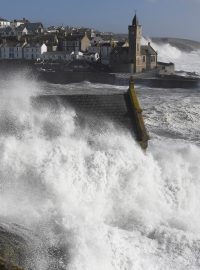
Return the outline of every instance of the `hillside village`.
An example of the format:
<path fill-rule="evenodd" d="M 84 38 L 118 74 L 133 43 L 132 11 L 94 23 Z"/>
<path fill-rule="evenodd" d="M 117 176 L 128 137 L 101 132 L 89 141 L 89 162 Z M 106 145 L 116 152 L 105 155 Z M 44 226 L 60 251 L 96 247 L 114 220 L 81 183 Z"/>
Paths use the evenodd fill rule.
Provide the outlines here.
<path fill-rule="evenodd" d="M 128 27 L 128 39 L 116 39 L 113 33 L 100 32 L 93 29 L 83 27 L 79 28 L 66 26 L 67 27 L 61 26 L 59 27 L 53 26 L 45 28 L 41 22 L 31 22 L 25 18 L 21 19 L 16 19 L 11 21 L 6 19 L 0 18 L 0 61 L 5 60 L 10 60 L 36 62 L 62 62 L 69 63 L 73 61 L 84 61 L 92 64 L 96 63 L 108 67 L 115 72 L 130 72 L 131 64 L 134 68 L 133 71 L 137 73 L 154 69 L 158 66 L 157 57 L 157 53 L 152 47 L 150 43 L 146 45 L 141 45 L 142 33 L 142 27 L 139 23 L 136 13 L 131 23 Z"/>

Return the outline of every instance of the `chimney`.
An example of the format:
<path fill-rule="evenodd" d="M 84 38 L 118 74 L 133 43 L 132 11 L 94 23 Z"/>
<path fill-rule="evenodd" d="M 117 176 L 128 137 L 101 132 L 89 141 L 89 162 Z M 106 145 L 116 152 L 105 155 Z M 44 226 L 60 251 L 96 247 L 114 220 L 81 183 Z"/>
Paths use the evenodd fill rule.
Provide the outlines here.
<path fill-rule="evenodd" d="M 23 46 L 25 46 L 27 44 L 27 40 L 26 36 L 24 42 Z"/>

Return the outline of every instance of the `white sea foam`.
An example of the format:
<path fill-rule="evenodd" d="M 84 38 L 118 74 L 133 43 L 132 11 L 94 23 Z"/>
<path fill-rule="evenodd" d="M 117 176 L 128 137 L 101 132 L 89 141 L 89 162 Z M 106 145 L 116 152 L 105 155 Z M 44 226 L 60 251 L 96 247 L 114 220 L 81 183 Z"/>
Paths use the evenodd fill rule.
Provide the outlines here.
<path fill-rule="evenodd" d="M 168 62 L 172 62 L 175 63 L 175 67 L 177 71 L 181 71 L 194 72 L 198 73 L 199 76 L 200 74 L 200 50 L 196 50 L 189 52 L 182 51 L 168 43 L 158 44 L 154 42 L 153 43 L 150 39 L 146 39 L 142 38 L 142 44 L 147 44 L 148 40 L 149 41 L 151 42 L 151 46 L 158 52 L 158 61 Z"/>
<path fill-rule="evenodd" d="M 110 122 L 110 127 L 99 133 L 88 128 L 81 129 L 75 122 L 76 116 L 75 112 L 71 109 L 60 107 L 55 110 L 49 106 L 41 109 L 32 106 L 29 98 L 18 97 L 14 98 L 2 91 L 0 107 L 1 114 L 0 123 L 1 128 L 0 139 L 0 215 L 3 220 L 23 225 L 33 231 L 33 235 L 37 235 L 37 241 L 32 241 L 36 248 L 49 249 L 54 248 L 62 250 L 62 255 L 56 259 L 58 265 L 70 270 L 88 269 L 122 270 L 171 269 L 199 269 L 200 213 L 199 209 L 200 199 L 200 169 L 199 165 L 200 155 L 200 148 L 186 140 L 168 138 L 159 135 L 153 136 L 148 150 L 146 154 L 137 146 L 130 134 L 122 130 L 117 130 Z M 157 111 L 147 119 L 149 130 L 158 123 L 162 125 L 166 112 L 164 102 L 170 105 L 172 122 L 181 111 L 181 107 L 176 105 L 176 100 L 180 99 L 181 93 L 174 93 L 174 98 L 165 91 Z M 22 79 L 20 85 L 12 81 L 6 83 L 6 92 L 19 92 L 25 87 L 35 94 L 35 85 Z M 150 89 L 146 92 L 145 88 L 141 95 L 143 103 L 150 102 L 147 111 L 154 113 L 152 107 L 158 102 L 159 94 Z M 48 269 L 53 260 L 50 255 L 43 253 L 37 253 L 37 269 Z M 191 126 L 193 122 L 192 112 L 188 110 Z M 162 128 L 168 132 L 167 125 Z M 183 100 L 187 97 L 182 92 Z M 186 131 L 181 128 L 180 133 Z M 38 242 L 38 237 L 43 243 Z"/>

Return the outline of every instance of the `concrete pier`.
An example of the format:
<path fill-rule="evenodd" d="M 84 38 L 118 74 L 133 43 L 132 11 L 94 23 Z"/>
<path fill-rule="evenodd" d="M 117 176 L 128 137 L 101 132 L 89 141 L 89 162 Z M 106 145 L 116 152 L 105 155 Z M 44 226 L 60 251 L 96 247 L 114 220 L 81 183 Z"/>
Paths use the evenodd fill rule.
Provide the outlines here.
<path fill-rule="evenodd" d="M 81 128 L 84 128 L 86 125 L 92 128 L 101 129 L 105 123 L 109 121 L 117 127 L 130 131 L 133 136 L 139 143 L 143 149 L 147 148 L 149 138 L 145 127 L 141 109 L 135 90 L 134 86 L 133 79 L 131 79 L 128 91 L 119 90 L 115 92 L 114 91 L 105 93 L 93 91 L 91 90 L 87 93 L 83 91 L 76 92 L 63 94 L 43 95 L 33 98 L 33 103 L 38 109 L 43 108 L 46 106 L 53 108 L 54 110 L 59 109 L 61 105 L 65 108 L 72 108 L 76 113 L 76 120 Z"/>

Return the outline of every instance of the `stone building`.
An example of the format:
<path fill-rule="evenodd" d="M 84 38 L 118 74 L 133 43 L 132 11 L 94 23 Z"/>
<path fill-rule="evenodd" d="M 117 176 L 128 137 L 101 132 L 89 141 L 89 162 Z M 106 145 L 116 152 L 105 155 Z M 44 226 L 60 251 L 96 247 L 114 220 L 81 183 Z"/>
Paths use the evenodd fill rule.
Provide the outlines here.
<path fill-rule="evenodd" d="M 147 45 L 141 45 L 142 33 L 142 27 L 139 23 L 136 13 L 132 21 L 132 24 L 128 26 L 128 45 L 126 42 L 126 46 L 119 43 L 113 49 L 110 56 L 110 62 L 112 70 L 116 72 L 131 72 L 132 68 L 134 73 L 152 70 L 156 68 L 157 64 L 157 52 L 152 48 L 150 43 Z"/>
<path fill-rule="evenodd" d="M 86 33 L 83 35 L 69 35 L 62 41 L 62 45 L 61 46 L 63 51 L 66 51 L 67 53 L 76 52 L 76 53 L 80 51 L 83 52 L 87 51 L 90 46 L 90 41 Z"/>
<path fill-rule="evenodd" d="M 161 75 L 174 75 L 175 73 L 175 67 L 174 63 L 170 62 L 171 63 L 158 62 L 157 64 L 158 74 Z"/>
<path fill-rule="evenodd" d="M 132 21 L 132 25 L 129 25 L 128 28 L 129 47 L 129 60 L 133 65 L 133 70 L 136 74 L 136 72 L 141 72 L 142 70 L 142 66 L 141 47 L 142 30 L 142 26 L 139 23 L 136 15 L 135 15 Z"/>
<path fill-rule="evenodd" d="M 141 50 L 142 64 L 142 70 L 139 70 L 139 72 L 142 71 L 148 71 L 156 68 L 157 66 L 157 53 L 151 46 L 150 42 L 148 42 L 148 45 L 145 45 L 141 46 Z"/>
<path fill-rule="evenodd" d="M 151 46 L 149 42 L 147 46 L 143 46 L 141 45 L 142 33 L 142 27 L 139 23 L 137 16 L 135 15 L 131 25 L 128 26 L 129 34 L 129 58 L 132 65 L 133 63 L 133 72 L 135 73 L 150 70 L 156 68 L 157 64 L 157 53 Z"/>

